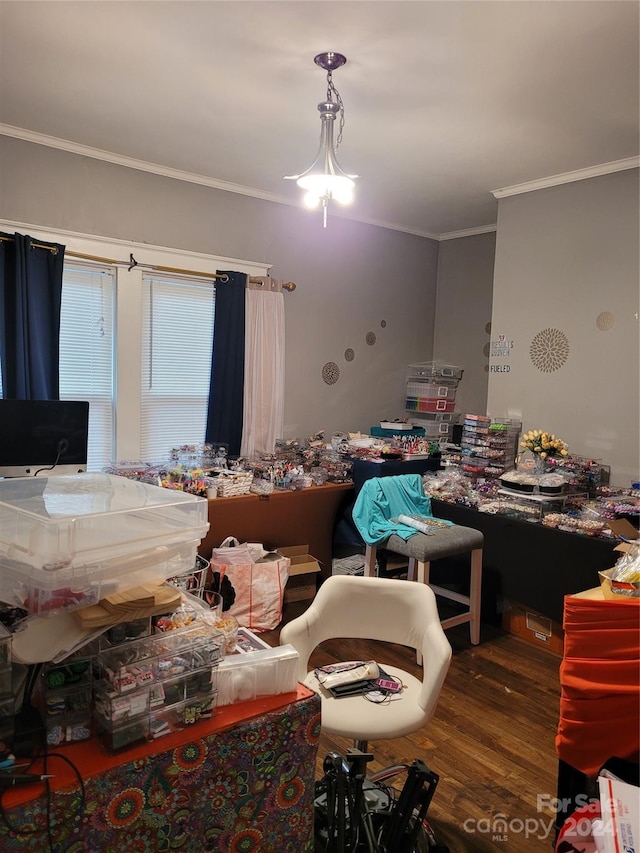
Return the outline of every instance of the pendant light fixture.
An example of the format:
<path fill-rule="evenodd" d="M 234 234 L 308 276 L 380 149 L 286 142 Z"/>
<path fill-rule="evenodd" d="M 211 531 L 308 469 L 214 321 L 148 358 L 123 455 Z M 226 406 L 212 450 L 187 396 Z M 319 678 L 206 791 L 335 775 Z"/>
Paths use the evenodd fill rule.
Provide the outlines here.
<path fill-rule="evenodd" d="M 346 57 L 339 53 L 327 52 L 316 56 L 313 61 L 327 72 L 327 98 L 316 107 L 320 113 L 321 129 L 319 150 L 313 163 L 306 171 L 298 175 L 286 176 L 286 179 L 296 180 L 299 187 L 307 191 L 303 201 L 307 207 L 316 208 L 321 202 L 323 210 L 323 227 L 327 226 L 327 213 L 329 200 L 333 200 L 344 205 L 349 204 L 353 198 L 354 179 L 359 176 L 347 174 L 340 166 L 336 158 L 337 149 L 342 140 L 344 124 L 344 108 L 342 100 L 332 80 L 332 72 L 346 63 Z M 337 139 L 334 144 L 334 123 L 339 115 L 339 127 Z"/>

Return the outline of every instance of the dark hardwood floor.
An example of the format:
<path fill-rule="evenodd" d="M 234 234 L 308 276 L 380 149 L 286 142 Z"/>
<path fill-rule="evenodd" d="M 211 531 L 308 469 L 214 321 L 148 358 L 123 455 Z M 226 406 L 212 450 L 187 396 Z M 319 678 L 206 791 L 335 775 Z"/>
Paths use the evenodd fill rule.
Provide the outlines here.
<path fill-rule="evenodd" d="M 493 850 L 508 853 L 548 853 L 553 850 L 554 816 L 551 805 L 556 795 L 557 760 L 554 747 L 559 705 L 558 657 L 489 625 L 483 625 L 480 646 L 470 646 L 468 626 L 462 625 L 446 631 L 454 652 L 451 665 L 434 717 L 426 727 L 409 736 L 393 740 L 368 743 L 375 760 L 368 766 L 374 771 L 393 763 L 419 758 L 441 778 L 427 814 L 440 844 L 446 844 L 452 853 L 488 853 Z M 340 660 L 371 658 L 420 674 L 413 652 L 403 647 L 344 640 L 327 642 L 313 654 L 311 665 Z M 322 762 L 328 751 L 343 753 L 352 742 L 322 734 L 316 768 L 318 777 L 322 776 Z M 283 624 L 305 610 L 308 602 L 298 602 L 285 606 Z M 261 635 L 267 642 L 276 646 L 280 634 L 278 629 Z"/>

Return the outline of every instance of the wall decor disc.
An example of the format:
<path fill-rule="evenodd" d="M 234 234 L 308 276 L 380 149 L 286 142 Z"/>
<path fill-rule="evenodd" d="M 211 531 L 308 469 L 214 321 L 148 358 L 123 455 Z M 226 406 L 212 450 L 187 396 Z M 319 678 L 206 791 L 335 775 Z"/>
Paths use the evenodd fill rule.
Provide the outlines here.
<path fill-rule="evenodd" d="M 608 331 L 612 329 L 615 322 L 615 318 L 612 312 L 607 311 L 603 311 L 597 316 L 596 321 L 596 327 L 601 331 Z"/>
<path fill-rule="evenodd" d="M 559 329 L 547 328 L 537 333 L 530 344 L 530 355 L 533 365 L 542 372 L 553 372 L 561 368 L 565 363 L 569 355 L 569 342 L 567 336 Z"/>
<path fill-rule="evenodd" d="M 383 328 L 385 328 L 387 324 L 387 321 L 385 320 L 381 320 L 380 325 Z"/>
<path fill-rule="evenodd" d="M 376 343 L 376 337 L 375 333 L 371 331 L 367 333 L 365 338 L 367 345 L 372 346 Z"/>
<path fill-rule="evenodd" d="M 354 360 L 355 356 L 355 351 L 351 348 L 347 348 L 344 353 L 344 357 L 347 362 L 350 362 Z"/>
<path fill-rule="evenodd" d="M 485 327 L 485 331 L 487 334 L 491 334 L 491 329 L 492 325 L 490 320 L 489 322 L 486 323 Z"/>
<path fill-rule="evenodd" d="M 324 382 L 329 385 L 334 384 L 339 380 L 340 372 L 338 365 L 333 362 L 327 362 L 322 369 L 322 377 Z"/>

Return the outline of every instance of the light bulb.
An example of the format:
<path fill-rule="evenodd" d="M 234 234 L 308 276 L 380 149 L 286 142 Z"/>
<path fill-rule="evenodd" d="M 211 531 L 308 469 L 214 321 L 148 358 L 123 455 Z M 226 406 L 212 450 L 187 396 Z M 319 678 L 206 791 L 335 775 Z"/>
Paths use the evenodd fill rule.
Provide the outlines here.
<path fill-rule="evenodd" d="M 345 187 L 338 187 L 332 191 L 332 198 L 337 202 L 343 205 L 349 205 L 353 200 L 353 192 L 351 188 Z"/>
<path fill-rule="evenodd" d="M 319 198 L 315 191 L 310 191 L 305 194 L 303 199 L 304 205 L 308 208 L 313 209 L 317 207 L 319 203 Z"/>

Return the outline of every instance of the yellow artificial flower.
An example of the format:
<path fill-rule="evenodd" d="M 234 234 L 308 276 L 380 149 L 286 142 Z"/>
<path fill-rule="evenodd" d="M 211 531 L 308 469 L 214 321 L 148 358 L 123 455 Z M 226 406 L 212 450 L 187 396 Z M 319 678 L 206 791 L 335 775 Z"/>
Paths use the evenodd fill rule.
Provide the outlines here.
<path fill-rule="evenodd" d="M 529 450 L 535 454 L 539 454 L 541 458 L 545 458 L 556 455 L 567 456 L 568 452 L 567 445 L 559 438 L 555 434 L 551 434 L 546 431 L 537 429 L 530 430 L 521 437 L 520 446 Z"/>

